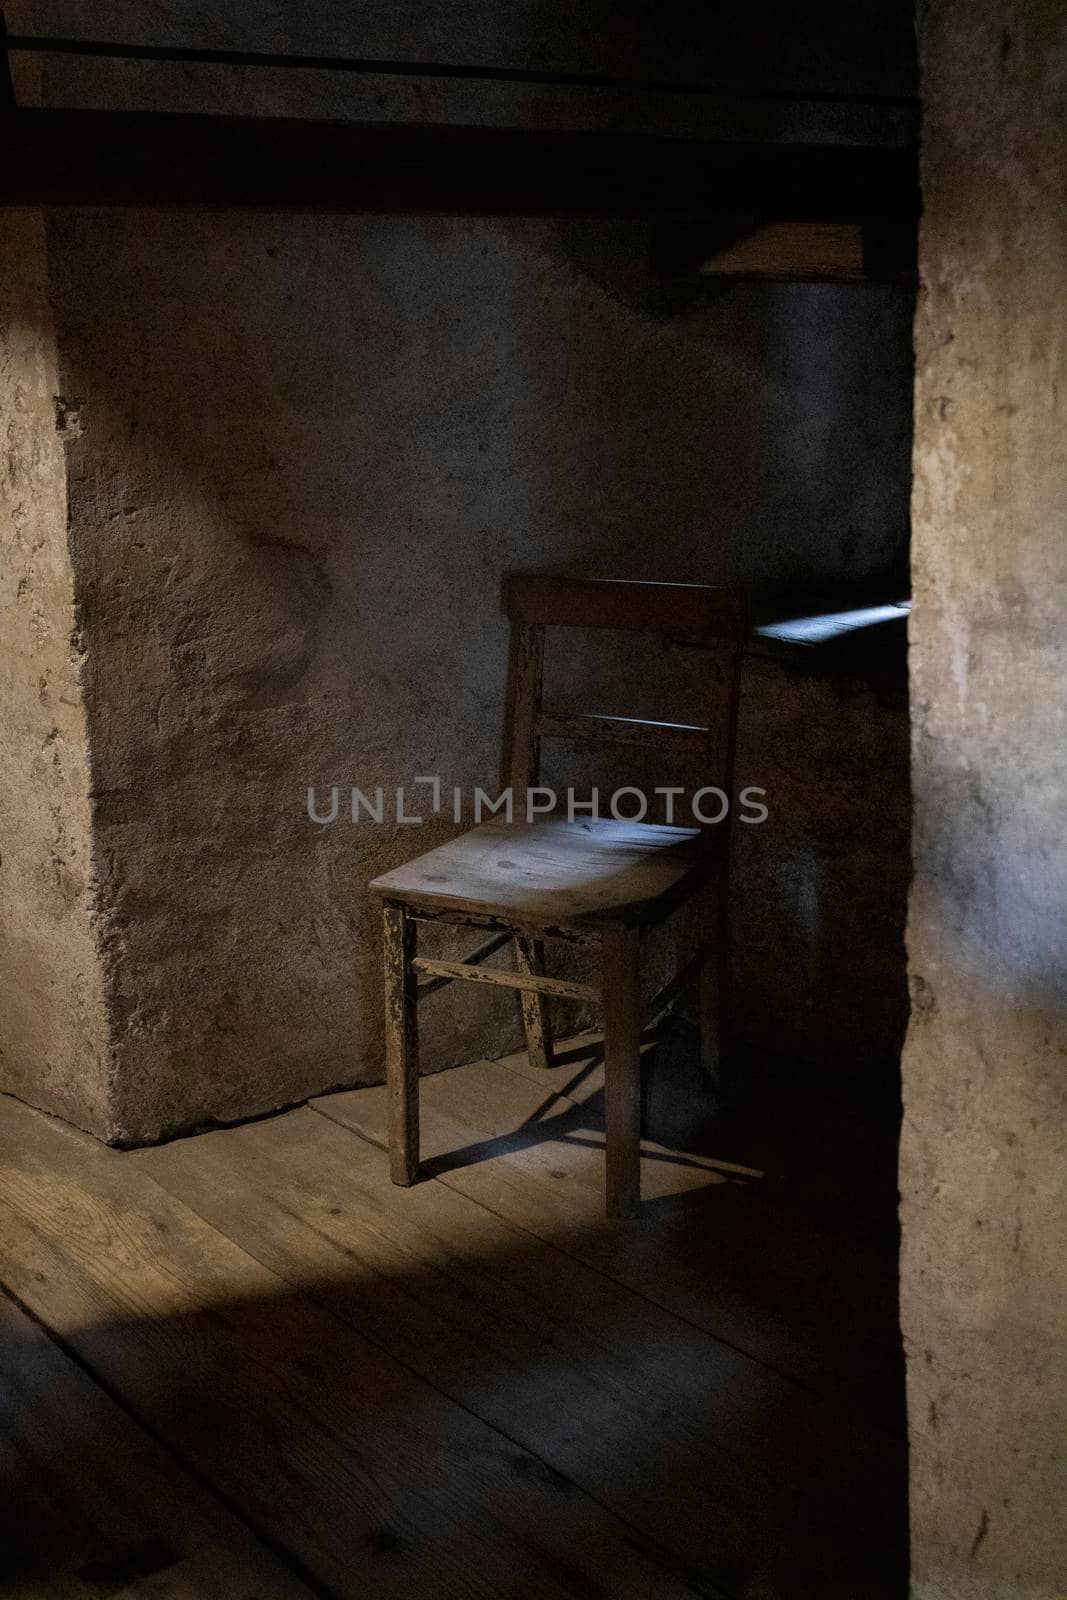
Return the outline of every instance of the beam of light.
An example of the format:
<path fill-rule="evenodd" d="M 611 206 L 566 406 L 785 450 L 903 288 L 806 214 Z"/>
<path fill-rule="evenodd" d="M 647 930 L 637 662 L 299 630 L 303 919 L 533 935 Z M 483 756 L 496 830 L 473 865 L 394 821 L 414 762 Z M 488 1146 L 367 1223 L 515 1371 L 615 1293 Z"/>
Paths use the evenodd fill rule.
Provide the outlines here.
<path fill-rule="evenodd" d="M 856 630 L 894 620 L 907 615 L 910 610 L 910 602 L 897 602 L 890 604 L 803 617 L 762 625 L 755 630 L 758 636 L 804 645 L 817 645 Z"/>

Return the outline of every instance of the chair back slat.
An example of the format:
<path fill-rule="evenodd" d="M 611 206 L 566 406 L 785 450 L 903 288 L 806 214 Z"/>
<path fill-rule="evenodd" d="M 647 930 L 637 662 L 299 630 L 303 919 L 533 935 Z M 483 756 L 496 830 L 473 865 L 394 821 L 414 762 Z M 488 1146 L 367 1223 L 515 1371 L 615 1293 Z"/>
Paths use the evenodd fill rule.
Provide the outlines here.
<path fill-rule="evenodd" d="M 536 625 L 615 628 L 625 630 L 695 630 L 719 632 L 727 637 L 747 619 L 747 604 L 742 590 L 695 584 L 634 582 L 621 580 L 577 579 L 544 575 L 522 575 L 508 578 L 505 590 L 507 610 L 513 621 Z"/>
<path fill-rule="evenodd" d="M 505 603 L 512 625 L 505 735 L 503 783 L 512 788 L 518 815 L 525 791 L 539 783 L 541 738 L 552 737 L 583 743 L 615 743 L 653 746 L 675 756 L 696 755 L 706 765 L 707 781 L 732 792 L 742 650 L 748 627 L 748 598 L 746 590 L 695 584 L 651 583 L 524 575 L 505 580 Z M 706 725 L 667 723 L 638 718 L 552 713 L 542 709 L 545 629 L 550 626 L 684 634 L 687 643 L 706 647 L 711 654 L 705 688 Z"/>
<path fill-rule="evenodd" d="M 706 747 L 709 729 L 703 726 L 655 721 L 617 716 L 547 713 L 542 710 L 535 719 L 536 735 L 599 743 L 617 743 L 657 748 L 668 752 L 699 751 Z"/>

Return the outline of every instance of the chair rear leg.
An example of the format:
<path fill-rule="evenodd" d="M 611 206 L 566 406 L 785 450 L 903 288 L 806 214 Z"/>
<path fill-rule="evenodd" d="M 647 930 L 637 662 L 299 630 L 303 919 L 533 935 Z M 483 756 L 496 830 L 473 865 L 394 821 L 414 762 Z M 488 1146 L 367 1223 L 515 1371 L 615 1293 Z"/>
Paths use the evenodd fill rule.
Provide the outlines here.
<path fill-rule="evenodd" d="M 530 1065 L 539 1070 L 546 1069 L 552 1065 L 552 1045 L 547 996 L 520 990 L 524 1028 Z M 515 941 L 518 971 L 526 975 L 545 976 L 544 945 L 542 941 L 517 937 Z"/>
<path fill-rule="evenodd" d="M 717 1099 L 722 1103 L 727 1091 L 726 1051 L 728 944 L 728 886 L 724 875 L 711 890 L 714 903 L 712 915 L 708 920 L 715 923 L 715 947 L 701 970 L 699 988 L 701 1063 Z"/>
<path fill-rule="evenodd" d="M 390 1173 L 393 1183 L 409 1186 L 417 1179 L 419 1164 L 419 1081 L 417 999 L 417 977 L 412 965 L 416 941 L 416 924 L 401 905 L 384 904 L 384 938 L 385 1042 Z"/>
<path fill-rule="evenodd" d="M 634 930 L 610 931 L 603 936 L 601 952 L 601 1009 L 604 1032 L 605 1107 L 606 1130 L 606 1209 L 608 1217 L 624 1217 L 634 1214 L 640 1199 L 640 1028 L 638 982 L 638 936 Z"/>

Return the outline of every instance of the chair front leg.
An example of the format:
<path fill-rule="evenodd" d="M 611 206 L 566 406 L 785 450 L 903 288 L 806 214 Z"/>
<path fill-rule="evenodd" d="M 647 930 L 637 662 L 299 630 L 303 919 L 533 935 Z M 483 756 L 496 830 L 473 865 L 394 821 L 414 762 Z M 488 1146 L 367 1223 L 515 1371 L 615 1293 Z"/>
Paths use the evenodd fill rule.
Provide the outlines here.
<path fill-rule="evenodd" d="M 385 1044 L 390 1172 L 393 1183 L 408 1186 L 416 1181 L 419 1164 L 419 1092 L 417 976 L 411 963 L 415 954 L 417 924 L 401 905 L 386 902 L 383 909 L 384 935 Z"/>
<path fill-rule="evenodd" d="M 606 1151 L 606 1209 L 608 1217 L 625 1217 L 633 1214 L 640 1200 L 640 1030 L 638 977 L 638 933 L 634 930 L 612 930 L 604 934 L 601 947 L 600 999 L 604 1036 Z"/>
<path fill-rule="evenodd" d="M 530 1065 L 537 1070 L 546 1070 L 552 1063 L 552 1047 L 547 996 L 529 991 L 520 991 L 524 1028 Z M 517 968 L 521 974 L 544 976 L 544 941 L 516 937 Z"/>

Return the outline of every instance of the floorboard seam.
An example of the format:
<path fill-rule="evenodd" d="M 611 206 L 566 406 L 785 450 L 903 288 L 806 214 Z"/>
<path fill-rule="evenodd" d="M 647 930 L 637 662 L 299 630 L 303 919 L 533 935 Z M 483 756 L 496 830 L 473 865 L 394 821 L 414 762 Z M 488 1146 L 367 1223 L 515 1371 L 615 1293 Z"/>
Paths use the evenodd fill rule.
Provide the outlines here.
<path fill-rule="evenodd" d="M 216 1487 L 206 1475 L 184 1457 L 147 1421 L 83 1358 L 75 1347 L 55 1330 L 1 1278 L 0 1292 L 59 1349 L 66 1358 L 122 1413 L 161 1450 L 167 1459 L 234 1519 L 318 1600 L 343 1600 L 336 1591 L 328 1587 L 307 1570 L 294 1554 L 254 1523 L 232 1498 Z"/>
<path fill-rule="evenodd" d="M 559 1480 L 566 1483 L 612 1518 L 631 1539 L 640 1541 L 641 1548 L 667 1570 L 689 1582 L 698 1581 L 707 1600 L 731 1600 L 730 1596 L 705 1575 L 685 1565 L 680 1558 L 660 1545 L 649 1535 L 626 1519 L 619 1511 L 561 1470 L 552 1462 L 493 1422 L 403 1360 L 394 1350 L 349 1322 L 329 1305 L 295 1283 L 275 1266 L 261 1259 L 254 1249 L 220 1229 L 184 1198 L 171 1193 L 164 1182 L 142 1168 L 149 1180 L 173 1201 L 181 1205 L 284 1283 L 300 1297 L 343 1327 L 347 1332 L 380 1352 L 420 1383 L 457 1407 L 514 1448 L 540 1463 Z M 320 1589 L 328 1600 L 335 1599 Z"/>

